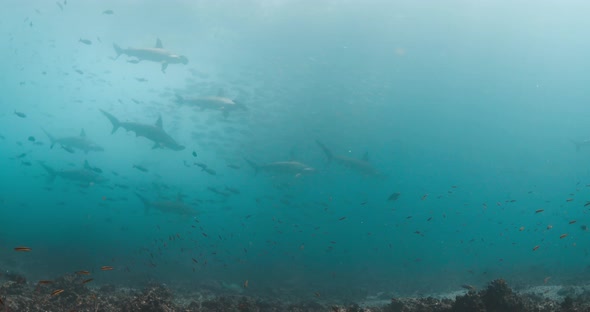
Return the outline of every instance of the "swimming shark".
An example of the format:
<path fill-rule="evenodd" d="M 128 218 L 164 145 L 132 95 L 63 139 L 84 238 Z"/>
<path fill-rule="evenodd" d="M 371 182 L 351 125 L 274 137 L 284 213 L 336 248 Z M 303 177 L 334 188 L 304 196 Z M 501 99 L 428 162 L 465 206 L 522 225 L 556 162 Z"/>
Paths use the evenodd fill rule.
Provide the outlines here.
<path fill-rule="evenodd" d="M 576 151 L 580 151 L 581 149 L 581 148 L 585 147 L 590 146 L 590 139 L 586 139 L 588 140 L 581 141 L 577 141 L 571 140 L 571 142 L 575 145 L 576 149 Z"/>
<path fill-rule="evenodd" d="M 156 62 L 161 63 L 161 69 L 164 74 L 169 64 L 185 64 L 185 65 L 189 62 L 187 57 L 182 55 L 178 55 L 169 51 L 164 49 L 162 43 L 158 37 L 154 48 L 132 48 L 122 49 L 118 44 L 113 44 L 114 49 L 117 55 L 116 59 L 123 54 L 134 57 L 139 61 L 143 60 Z"/>
<path fill-rule="evenodd" d="M 54 137 L 44 129 L 42 128 L 43 132 L 47 135 L 51 143 L 50 147 L 53 148 L 55 144 L 59 144 L 67 149 L 77 149 L 83 151 L 87 153 L 90 151 L 104 151 L 103 148 L 92 141 L 86 138 L 86 135 L 84 129 L 82 129 L 79 136 L 68 137 L 56 138 Z"/>
<path fill-rule="evenodd" d="M 221 111 L 226 119 L 231 111 L 241 110 L 246 111 L 248 110 L 246 106 L 242 103 L 237 102 L 229 98 L 221 96 L 192 97 L 184 97 L 180 95 L 176 94 L 176 103 L 180 105 L 186 105 L 200 108 L 202 110 L 209 109 Z"/>
<path fill-rule="evenodd" d="M 101 109 L 100 111 L 109 119 L 113 126 L 111 134 L 116 132 L 119 127 L 129 131 L 135 132 L 137 137 L 144 137 L 154 142 L 153 149 L 158 148 L 168 148 L 175 151 L 180 151 L 186 148 L 182 145 L 178 144 L 172 137 L 163 130 L 162 119 L 160 115 L 155 125 L 137 123 L 135 122 L 121 122 L 113 115 Z"/>
<path fill-rule="evenodd" d="M 263 164 L 258 164 L 246 158 L 244 158 L 247 163 L 254 169 L 257 175 L 260 171 L 265 172 L 272 174 L 282 174 L 299 176 L 305 174 L 315 173 L 317 170 L 309 166 L 300 162 L 294 161 L 280 161 Z"/>
<path fill-rule="evenodd" d="M 363 175 L 370 176 L 382 176 L 382 173 L 377 170 L 368 160 L 368 153 L 365 153 L 362 159 L 359 159 L 341 155 L 336 155 L 331 152 L 324 144 L 317 140 L 315 141 L 322 150 L 328 159 L 329 163 L 333 162 L 337 163 L 342 166 L 358 172 Z"/>
<path fill-rule="evenodd" d="M 108 179 L 105 178 L 91 169 L 87 161 L 85 161 L 84 167 L 77 169 L 72 169 L 56 170 L 42 162 L 39 164 L 49 173 L 48 181 L 53 182 L 57 176 L 67 180 L 82 182 L 90 184 L 106 182 Z"/>
<path fill-rule="evenodd" d="M 141 201 L 144 205 L 146 213 L 149 211 L 149 208 L 154 208 L 164 213 L 170 213 L 177 214 L 182 216 L 193 217 L 197 215 L 197 212 L 192 206 L 185 204 L 180 196 L 178 198 L 176 201 L 150 201 L 144 197 L 140 194 L 136 192 L 136 195 Z"/>

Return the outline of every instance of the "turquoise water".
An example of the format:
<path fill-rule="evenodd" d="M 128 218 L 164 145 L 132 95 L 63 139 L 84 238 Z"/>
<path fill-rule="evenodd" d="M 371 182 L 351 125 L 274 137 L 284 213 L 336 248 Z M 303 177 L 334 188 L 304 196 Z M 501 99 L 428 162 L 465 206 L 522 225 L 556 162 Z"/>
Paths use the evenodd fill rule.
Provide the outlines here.
<path fill-rule="evenodd" d="M 500 276 L 517 286 L 551 283 L 578 283 L 588 274 L 588 208 L 583 205 L 590 199 L 588 161 L 590 147 L 577 150 L 571 141 L 589 140 L 587 78 L 587 3 L 454 1 L 443 4 L 437 1 L 70 1 L 64 2 L 6 2 L 1 10 L 0 143 L 0 269 L 25 275 L 30 280 L 52 279 L 81 270 L 92 271 L 95 285 L 111 284 L 136 287 L 155 281 L 180 289 L 212 287 L 261 295 L 288 292 L 306 298 L 317 292 L 331 297 L 362 296 L 382 291 L 406 294 L 425 294 L 459 289 L 462 284 L 482 285 Z M 100 109 L 121 120 L 153 126 L 161 115 L 163 131 L 185 149 L 153 148 L 154 142 L 121 128 L 111 135 L 112 125 Z M 116 54 L 113 46 L 153 49 L 158 38 L 170 53 L 187 56 L 188 64 L 170 64 L 163 73 L 161 63 Z M 244 105 L 248 110 L 202 109 L 178 104 L 176 96 L 222 96 Z M 80 152 L 67 143 L 53 145 L 43 129 L 56 138 L 78 137 L 81 130 L 105 151 Z M 281 161 L 299 162 L 315 170 L 276 172 L 263 165 Z M 57 175 L 54 180 L 41 163 L 55 170 L 78 170 L 78 174 L 93 175 L 91 181 L 74 181 Z M 195 210 L 185 215 L 143 204 L 137 193 L 149 201 Z M 334 155 L 331 160 L 315 141 L 320 141 Z M 13 251 L 18 246 L 31 247 L 30 253 Z M 397 200 L 387 200 L 393 193 L 399 193 Z M 85 160 L 95 170 L 83 169 Z M 245 159 L 260 165 L 257 171 Z M 337 157 L 349 158 L 343 165 Z"/>

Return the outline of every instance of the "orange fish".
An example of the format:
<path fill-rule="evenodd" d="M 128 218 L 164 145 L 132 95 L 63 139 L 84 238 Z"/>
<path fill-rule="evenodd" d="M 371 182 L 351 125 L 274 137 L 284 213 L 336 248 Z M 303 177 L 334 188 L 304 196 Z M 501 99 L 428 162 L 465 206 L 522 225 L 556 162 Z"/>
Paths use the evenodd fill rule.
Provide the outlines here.
<path fill-rule="evenodd" d="M 49 280 L 40 280 L 38 283 L 38 284 L 43 285 L 52 284 L 53 282 Z"/>
<path fill-rule="evenodd" d="M 562 239 L 568 236 L 568 234 L 562 234 L 562 236 L 561 234 L 559 238 Z"/>
<path fill-rule="evenodd" d="M 90 272 L 85 270 L 83 270 L 75 272 L 76 274 L 81 275 L 88 275 L 92 274 Z"/>
<path fill-rule="evenodd" d="M 30 252 L 32 249 L 28 247 L 21 247 L 23 246 L 14 248 L 15 251 L 24 252 Z"/>
<path fill-rule="evenodd" d="M 244 288 L 248 288 L 249 281 L 247 280 L 246 279 L 243 285 Z"/>
<path fill-rule="evenodd" d="M 534 247 L 533 250 L 534 251 L 538 250 L 540 246 L 538 245 Z"/>
<path fill-rule="evenodd" d="M 85 284 L 90 282 L 93 281 L 93 278 L 89 278 L 91 279 L 87 279 L 83 281 L 82 280 L 82 284 Z"/>
<path fill-rule="evenodd" d="M 60 294 L 65 291 L 62 289 L 58 289 L 54 291 L 51 293 L 51 296 L 55 296 Z"/>
<path fill-rule="evenodd" d="M 102 266 L 101 269 L 103 271 L 107 271 L 115 269 L 111 266 Z"/>

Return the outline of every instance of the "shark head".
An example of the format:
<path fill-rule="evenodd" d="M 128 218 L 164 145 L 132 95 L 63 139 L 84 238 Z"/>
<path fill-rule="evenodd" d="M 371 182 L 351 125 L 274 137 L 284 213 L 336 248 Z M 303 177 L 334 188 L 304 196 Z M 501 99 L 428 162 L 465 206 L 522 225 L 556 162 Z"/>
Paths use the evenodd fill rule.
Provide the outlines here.
<path fill-rule="evenodd" d="M 181 55 L 177 57 L 180 63 L 184 64 L 184 65 L 188 64 L 189 61 L 187 57 L 182 55 Z"/>

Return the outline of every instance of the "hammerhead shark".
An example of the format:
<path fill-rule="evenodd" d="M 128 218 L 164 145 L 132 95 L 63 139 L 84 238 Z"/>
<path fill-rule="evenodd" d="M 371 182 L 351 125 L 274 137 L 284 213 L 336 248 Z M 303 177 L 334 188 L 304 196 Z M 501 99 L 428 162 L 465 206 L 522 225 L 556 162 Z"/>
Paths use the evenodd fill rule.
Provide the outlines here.
<path fill-rule="evenodd" d="M 137 137 L 144 137 L 154 142 L 153 149 L 158 148 L 168 148 L 175 151 L 180 151 L 185 149 L 185 147 L 176 142 L 170 135 L 163 130 L 163 125 L 161 116 L 160 115 L 155 125 L 145 124 L 134 122 L 121 122 L 113 115 L 103 110 L 99 110 L 110 120 L 113 126 L 111 134 L 116 132 L 119 127 L 129 131 L 135 132 Z"/>
<path fill-rule="evenodd" d="M 48 181 L 52 182 L 56 177 L 60 177 L 67 180 L 82 182 L 91 184 L 92 183 L 100 183 L 108 180 L 93 170 L 92 170 L 87 161 L 85 161 L 83 168 L 76 169 L 72 169 L 56 170 L 42 162 L 39 164 L 49 173 Z"/>
<path fill-rule="evenodd" d="M 213 110 L 217 110 L 222 112 L 226 119 L 231 111 L 241 110 L 246 111 L 248 110 L 246 106 L 241 102 L 237 102 L 229 98 L 225 97 L 221 95 L 216 96 L 196 97 L 184 97 L 180 95 L 176 94 L 176 103 L 180 105 L 186 105 L 190 106 L 197 107 L 201 110 L 209 109 Z"/>
<path fill-rule="evenodd" d="M 328 159 L 329 163 L 333 162 L 350 169 L 360 173 L 366 176 L 382 176 L 382 173 L 377 170 L 368 160 L 368 153 L 365 153 L 362 159 L 354 158 L 342 155 L 336 155 L 322 143 L 316 139 L 316 142 L 322 150 Z"/>
<path fill-rule="evenodd" d="M 122 49 L 118 44 L 113 44 L 114 49 L 117 54 L 117 58 L 122 54 L 134 57 L 139 61 L 145 60 L 150 61 L 161 63 L 161 69 L 164 74 L 169 64 L 186 64 L 189 62 L 186 56 L 176 54 L 164 49 L 162 43 L 158 37 L 154 48 L 132 48 Z"/>
<path fill-rule="evenodd" d="M 136 192 L 136 195 L 141 201 L 144 205 L 146 213 L 149 211 L 149 208 L 154 208 L 164 213 L 170 213 L 177 214 L 183 216 L 196 216 L 197 212 L 194 208 L 189 205 L 184 203 L 180 197 L 175 201 L 150 201 L 146 198 L 140 194 Z"/>
<path fill-rule="evenodd" d="M 317 170 L 309 166 L 300 162 L 294 161 L 280 161 L 263 164 L 258 164 L 246 158 L 244 158 L 247 163 L 254 169 L 256 174 L 260 172 L 266 172 L 272 174 L 282 174 L 289 175 L 291 174 L 297 177 L 303 174 L 315 173 Z"/>
<path fill-rule="evenodd" d="M 79 136 L 56 138 L 54 137 L 44 129 L 42 129 L 43 131 L 48 137 L 51 143 L 50 147 L 53 148 L 55 144 L 59 144 L 66 148 L 71 148 L 80 150 L 86 153 L 90 151 L 104 151 L 104 149 L 100 146 L 88 139 L 87 138 L 84 129 L 82 129 Z"/>

